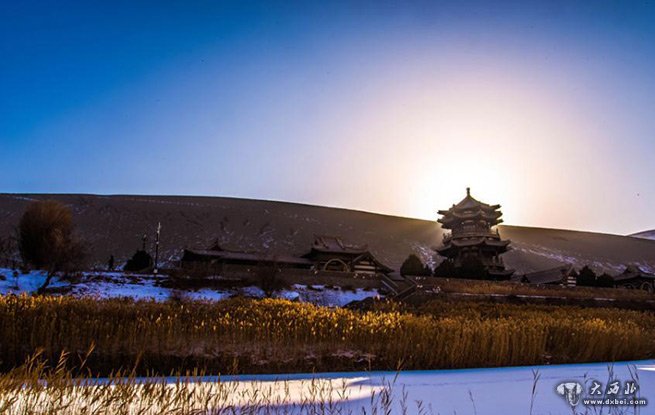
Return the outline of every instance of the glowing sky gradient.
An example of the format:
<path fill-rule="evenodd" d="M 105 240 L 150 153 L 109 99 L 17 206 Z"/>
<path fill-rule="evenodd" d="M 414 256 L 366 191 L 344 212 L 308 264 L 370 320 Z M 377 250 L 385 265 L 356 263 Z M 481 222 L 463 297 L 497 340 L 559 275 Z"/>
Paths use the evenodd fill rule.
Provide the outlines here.
<path fill-rule="evenodd" d="M 0 14 L 0 192 L 65 192 L 212 195 L 281 200 L 349 208 L 429 219 L 463 197 L 467 185 L 480 200 L 502 204 L 507 224 L 590 230 L 624 234 L 655 227 L 655 3 L 651 2 L 397 2 L 151 2 L 80 2 L 2 3 Z"/>

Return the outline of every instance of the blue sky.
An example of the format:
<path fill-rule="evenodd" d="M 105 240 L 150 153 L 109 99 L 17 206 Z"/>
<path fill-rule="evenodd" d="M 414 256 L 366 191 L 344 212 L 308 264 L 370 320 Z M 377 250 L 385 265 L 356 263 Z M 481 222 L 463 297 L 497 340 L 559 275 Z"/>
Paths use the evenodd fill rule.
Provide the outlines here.
<path fill-rule="evenodd" d="M 437 2 L 197 2 L 24 2 L 1 3 L 0 9 L 0 192 L 58 192 L 214 195 L 283 200 L 434 219 L 436 210 L 459 200 L 469 185 L 480 199 L 504 205 L 506 223 L 623 233 L 655 228 L 655 24 L 654 2 Z"/>

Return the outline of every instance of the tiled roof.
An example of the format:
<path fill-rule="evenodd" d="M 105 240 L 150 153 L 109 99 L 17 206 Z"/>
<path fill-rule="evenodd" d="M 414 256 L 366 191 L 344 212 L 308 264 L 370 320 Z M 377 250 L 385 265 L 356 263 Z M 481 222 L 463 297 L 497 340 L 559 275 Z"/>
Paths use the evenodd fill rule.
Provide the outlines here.
<path fill-rule="evenodd" d="M 573 265 L 565 265 L 549 269 L 525 274 L 522 279 L 529 283 L 534 284 L 544 284 L 558 282 L 562 280 L 564 275 L 570 274 L 573 270 Z"/>
<path fill-rule="evenodd" d="M 615 281 L 621 281 L 628 280 L 636 278 L 644 278 L 655 279 L 655 275 L 646 272 L 642 270 L 639 266 L 633 265 L 628 265 L 623 273 L 613 277 Z"/>
<path fill-rule="evenodd" d="M 361 254 L 367 252 L 367 246 L 360 246 L 345 244 L 340 237 L 322 235 L 316 235 L 312 248 L 315 250 L 322 252 L 343 253 L 348 253 Z"/>

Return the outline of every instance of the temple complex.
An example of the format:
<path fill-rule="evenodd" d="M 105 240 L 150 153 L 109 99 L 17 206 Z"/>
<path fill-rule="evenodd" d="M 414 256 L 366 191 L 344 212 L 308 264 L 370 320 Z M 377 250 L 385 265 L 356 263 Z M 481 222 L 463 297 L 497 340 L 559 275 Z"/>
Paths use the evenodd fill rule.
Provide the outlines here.
<path fill-rule="evenodd" d="M 321 235 L 316 236 L 309 252 L 301 256 L 283 255 L 263 252 L 249 252 L 225 249 L 216 243 L 207 249 L 202 250 L 192 249 L 185 249 L 180 262 L 182 268 L 195 269 L 222 275 L 235 275 L 246 274 L 264 266 L 274 265 L 279 268 L 312 271 L 316 273 L 356 277 L 375 278 L 390 274 L 393 270 L 376 259 L 366 246 L 358 246 L 345 243 L 340 237 Z"/>
<path fill-rule="evenodd" d="M 475 263 L 481 264 L 487 272 L 486 278 L 497 280 L 508 280 L 515 270 L 507 270 L 500 255 L 509 249 L 510 240 L 502 240 L 496 226 L 502 223 L 500 205 L 491 205 L 478 201 L 470 195 L 470 188 L 467 188 L 467 193 L 465 198 L 449 209 L 437 211 L 442 216 L 438 221 L 444 229 L 449 230 L 449 233 L 444 233 L 443 246 L 437 249 L 438 253 L 452 263 L 455 270 L 463 271 L 468 264 Z"/>

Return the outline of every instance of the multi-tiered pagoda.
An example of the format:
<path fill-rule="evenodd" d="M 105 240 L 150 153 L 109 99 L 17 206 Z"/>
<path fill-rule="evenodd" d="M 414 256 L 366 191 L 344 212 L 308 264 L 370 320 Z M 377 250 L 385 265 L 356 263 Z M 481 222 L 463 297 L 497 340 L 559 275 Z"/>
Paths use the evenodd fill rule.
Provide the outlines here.
<path fill-rule="evenodd" d="M 449 209 L 437 211 L 442 216 L 438 221 L 444 229 L 450 230 L 450 233 L 444 234 L 443 246 L 436 250 L 440 255 L 446 257 L 446 261 L 450 261 L 455 270 L 461 270 L 466 268 L 467 264 L 476 263 L 482 265 L 486 271 L 488 278 L 499 280 L 509 279 L 515 270 L 506 270 L 500 255 L 509 249 L 510 240 L 502 240 L 496 226 L 502 223 L 500 205 L 491 205 L 478 201 L 470 195 L 470 188 L 467 188 L 467 195 L 463 200 Z"/>

